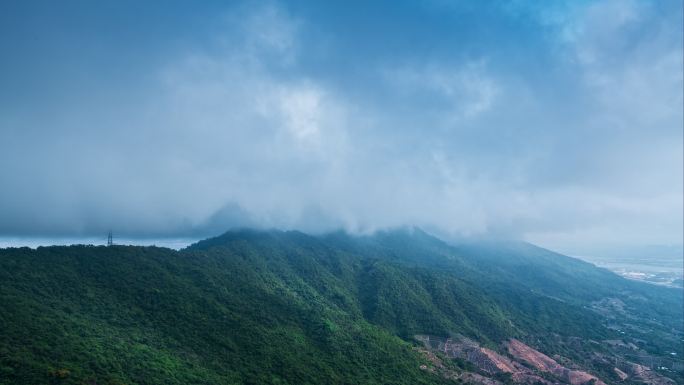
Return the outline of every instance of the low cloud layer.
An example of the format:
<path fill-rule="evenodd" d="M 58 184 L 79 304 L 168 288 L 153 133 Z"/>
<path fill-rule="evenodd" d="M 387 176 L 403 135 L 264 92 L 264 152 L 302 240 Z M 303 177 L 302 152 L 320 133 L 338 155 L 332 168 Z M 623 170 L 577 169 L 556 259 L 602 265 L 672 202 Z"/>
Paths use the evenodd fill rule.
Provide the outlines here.
<path fill-rule="evenodd" d="M 3 52 L 21 56 L 0 68 L 11 86 L 0 91 L 0 234 L 7 236 L 97 236 L 111 230 L 128 237 L 198 237 L 212 235 L 236 226 L 271 227 L 318 232 L 343 228 L 356 233 L 412 224 L 448 237 L 491 235 L 520 238 L 563 249 L 645 244 L 682 244 L 682 2 L 601 1 L 547 4 L 516 2 L 505 5 L 387 4 L 387 10 L 368 9 L 369 19 L 320 6 L 311 10 L 294 3 L 244 4 L 225 9 L 207 9 L 205 14 L 165 15 L 162 24 L 143 27 L 146 13 L 130 27 L 149 39 L 135 40 L 79 24 L 70 36 L 57 21 L 38 30 L 38 43 L 21 35 L 18 27 L 3 41 Z M 53 28 L 86 47 L 66 48 L 54 63 L 41 43 L 56 46 Z M 189 29 L 191 18 L 207 18 L 202 28 Z"/>

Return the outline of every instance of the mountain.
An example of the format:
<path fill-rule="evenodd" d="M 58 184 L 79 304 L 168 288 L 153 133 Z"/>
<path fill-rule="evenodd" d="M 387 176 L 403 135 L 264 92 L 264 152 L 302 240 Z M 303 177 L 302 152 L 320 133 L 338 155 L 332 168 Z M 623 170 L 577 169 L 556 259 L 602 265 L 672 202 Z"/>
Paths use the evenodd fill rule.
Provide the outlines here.
<path fill-rule="evenodd" d="M 491 381 L 503 383 L 531 377 L 561 383 L 566 381 L 557 369 L 578 365 L 591 374 L 579 378 L 598 378 L 605 383 L 644 382 L 647 376 L 629 375 L 626 381 L 618 374 L 631 364 L 646 368 L 644 360 L 667 362 L 673 371 L 650 370 L 657 381 L 681 383 L 682 333 L 682 291 L 629 281 L 590 264 L 524 243 L 504 242 L 448 244 L 416 228 L 382 232 L 369 236 L 354 236 L 342 232 L 313 236 L 297 232 L 241 230 L 202 241 L 180 251 L 154 247 L 110 246 L 80 246 L 0 249 L 0 384 L 125 384 L 430 384 Z M 505 355 L 514 340 L 558 364 L 553 371 L 521 375 L 487 370 L 476 361 L 435 351 L 418 336 L 433 336 L 451 341 L 473 341 L 481 351 Z"/>

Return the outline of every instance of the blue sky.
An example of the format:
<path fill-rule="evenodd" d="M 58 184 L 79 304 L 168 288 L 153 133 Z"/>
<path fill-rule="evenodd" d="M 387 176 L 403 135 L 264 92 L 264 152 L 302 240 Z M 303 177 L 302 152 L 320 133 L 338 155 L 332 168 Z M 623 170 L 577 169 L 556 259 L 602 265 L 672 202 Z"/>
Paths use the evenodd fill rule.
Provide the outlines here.
<path fill-rule="evenodd" d="M 520 238 L 574 254 L 613 247 L 682 243 L 682 87 L 682 1 L 609 1 L 446 1 L 328 2 L 300 1 L 244 2 L 76 2 L 3 2 L 0 6 L 0 160 L 0 236 L 48 239 L 100 236 L 110 230 L 130 238 L 189 238 L 213 235 L 234 226 L 274 227 L 317 232 L 343 228 L 357 233 L 413 224 L 445 237 L 488 236 Z"/>

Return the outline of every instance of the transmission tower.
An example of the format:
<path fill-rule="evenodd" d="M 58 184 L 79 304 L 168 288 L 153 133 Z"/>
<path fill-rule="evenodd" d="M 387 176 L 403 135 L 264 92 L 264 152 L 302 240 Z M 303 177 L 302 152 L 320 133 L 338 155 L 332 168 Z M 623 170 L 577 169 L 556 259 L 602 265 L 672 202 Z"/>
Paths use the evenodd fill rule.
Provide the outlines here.
<path fill-rule="evenodd" d="M 112 233 L 110 230 L 108 234 L 107 246 L 112 246 L 113 244 L 113 238 Z"/>

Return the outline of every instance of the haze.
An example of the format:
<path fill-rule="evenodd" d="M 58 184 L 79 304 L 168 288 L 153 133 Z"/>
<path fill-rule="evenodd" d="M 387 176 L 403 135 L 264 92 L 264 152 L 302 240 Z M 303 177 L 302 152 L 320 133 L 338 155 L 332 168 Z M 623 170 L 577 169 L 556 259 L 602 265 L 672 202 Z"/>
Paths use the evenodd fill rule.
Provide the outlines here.
<path fill-rule="evenodd" d="M 567 253 L 589 253 L 607 249 L 682 244 L 683 150 L 682 1 L 456 2 L 439 1 L 374 3 L 284 1 L 280 2 L 10 2 L 0 3 L 0 236 L 13 242 L 104 237 L 110 229 L 121 237 L 155 239 L 205 237 L 236 227 L 282 228 L 318 232 L 340 229 L 364 233 L 400 226 L 418 226 L 444 237 L 501 237 L 522 239 Z"/>

